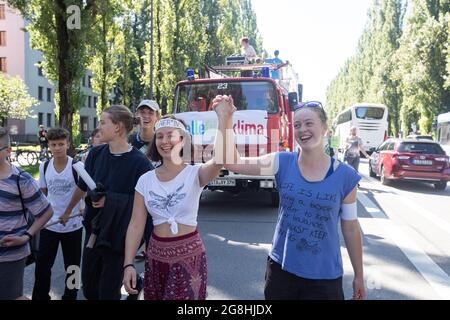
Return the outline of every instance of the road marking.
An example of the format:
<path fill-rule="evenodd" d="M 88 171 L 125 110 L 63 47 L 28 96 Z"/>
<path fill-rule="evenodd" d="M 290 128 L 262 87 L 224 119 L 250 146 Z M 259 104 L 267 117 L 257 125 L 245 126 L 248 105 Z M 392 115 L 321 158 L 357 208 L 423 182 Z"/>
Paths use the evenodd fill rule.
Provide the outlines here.
<path fill-rule="evenodd" d="M 397 195 L 400 201 L 404 204 L 411 210 L 418 215 L 427 220 L 439 228 L 447 234 L 450 235 L 450 223 L 440 217 L 429 210 L 425 208 L 416 202 L 412 203 L 412 201 L 408 201 L 410 198 L 410 193 L 388 186 L 381 186 L 384 188 Z M 360 174 L 366 181 L 371 182 L 375 182 L 380 183 L 377 179 L 364 175 Z"/>
<path fill-rule="evenodd" d="M 450 300 L 450 277 L 424 252 L 414 240 L 406 235 L 392 220 L 386 219 L 386 215 L 380 214 L 381 210 L 365 195 L 362 193 L 358 193 L 358 197 L 359 201 L 370 209 L 368 212 L 379 224 L 380 230 L 383 230 L 396 245 L 400 249 L 439 296 L 440 299 Z"/>
<path fill-rule="evenodd" d="M 364 206 L 366 211 L 374 218 L 383 219 L 388 219 L 388 218 L 385 213 L 378 208 L 363 192 L 358 192 L 358 199 L 363 206 Z"/>
<path fill-rule="evenodd" d="M 230 240 L 224 237 L 214 234 L 209 233 L 208 236 L 215 239 L 228 244 L 232 246 L 237 246 L 249 248 L 255 250 L 262 250 L 268 253 L 269 253 L 272 247 L 272 243 L 255 243 L 241 242 Z"/>

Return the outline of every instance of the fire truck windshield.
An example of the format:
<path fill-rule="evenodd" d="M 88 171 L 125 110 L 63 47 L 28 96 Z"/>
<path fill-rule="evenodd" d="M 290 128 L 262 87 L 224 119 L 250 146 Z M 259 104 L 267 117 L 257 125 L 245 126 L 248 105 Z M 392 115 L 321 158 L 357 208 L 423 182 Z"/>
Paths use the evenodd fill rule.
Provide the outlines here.
<path fill-rule="evenodd" d="M 175 109 L 177 113 L 183 112 L 202 111 L 210 111 L 212 106 L 213 99 L 218 95 L 232 95 L 237 110 L 262 110 L 271 113 L 278 113 L 278 104 L 276 92 L 274 85 L 268 81 L 231 81 L 227 82 L 222 79 L 212 82 L 202 82 L 186 84 L 178 84 L 175 102 Z"/>

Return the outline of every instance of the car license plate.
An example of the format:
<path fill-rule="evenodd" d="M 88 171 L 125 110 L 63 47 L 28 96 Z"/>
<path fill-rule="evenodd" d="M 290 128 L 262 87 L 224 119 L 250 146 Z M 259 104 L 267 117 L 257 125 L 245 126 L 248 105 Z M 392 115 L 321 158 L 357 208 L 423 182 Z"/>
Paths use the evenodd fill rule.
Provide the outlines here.
<path fill-rule="evenodd" d="M 214 179 L 207 184 L 210 186 L 234 186 L 236 185 L 236 181 L 233 179 Z"/>
<path fill-rule="evenodd" d="M 413 164 L 418 165 L 432 165 L 432 160 L 413 160 L 413 162 L 412 160 Z"/>

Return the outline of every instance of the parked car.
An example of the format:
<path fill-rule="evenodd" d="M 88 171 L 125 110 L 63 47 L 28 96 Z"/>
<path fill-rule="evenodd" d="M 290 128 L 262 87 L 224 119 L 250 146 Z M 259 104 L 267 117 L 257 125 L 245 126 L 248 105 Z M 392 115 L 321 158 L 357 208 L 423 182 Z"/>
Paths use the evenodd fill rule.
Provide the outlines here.
<path fill-rule="evenodd" d="M 430 135 L 409 135 L 408 134 L 407 139 L 420 140 L 429 140 L 433 141 L 434 140 L 432 136 Z"/>
<path fill-rule="evenodd" d="M 450 162 L 449 157 L 438 143 L 427 140 L 415 140 L 389 139 L 375 149 L 369 161 L 369 173 L 371 177 L 380 176 L 382 184 L 387 185 L 392 180 L 413 180 L 427 182 L 434 184 L 435 188 L 439 190 L 444 190 L 450 180 Z"/>

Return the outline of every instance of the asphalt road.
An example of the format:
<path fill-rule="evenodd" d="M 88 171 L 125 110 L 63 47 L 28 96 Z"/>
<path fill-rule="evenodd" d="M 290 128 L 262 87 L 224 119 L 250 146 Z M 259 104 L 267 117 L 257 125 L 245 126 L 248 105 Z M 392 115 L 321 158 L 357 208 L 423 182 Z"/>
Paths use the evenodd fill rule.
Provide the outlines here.
<path fill-rule="evenodd" d="M 369 178 L 367 162 L 363 159 L 360 170 L 363 177 L 358 194 L 358 214 L 363 234 L 365 275 L 368 299 L 450 299 L 450 186 L 444 191 L 436 191 L 430 184 L 401 182 L 385 187 L 377 179 Z M 277 217 L 277 209 L 270 207 L 270 197 L 267 192 L 241 194 L 235 197 L 226 193 L 212 192 L 204 192 L 200 203 L 199 228 L 207 250 L 209 276 L 208 283 L 208 299 L 231 300 L 263 299 L 264 276 L 267 256 L 270 248 Z M 53 299 L 60 299 L 64 286 L 64 272 L 61 252 L 59 253 L 53 269 L 51 295 Z M 344 263 L 344 288 L 346 298 L 350 298 L 352 293 L 352 270 L 346 249 L 341 238 L 341 247 Z M 26 267 L 24 294 L 31 297 L 34 274 L 34 266 Z M 138 269 L 143 270 L 143 262 L 137 262 Z M 78 298 L 83 299 L 81 291 Z"/>

